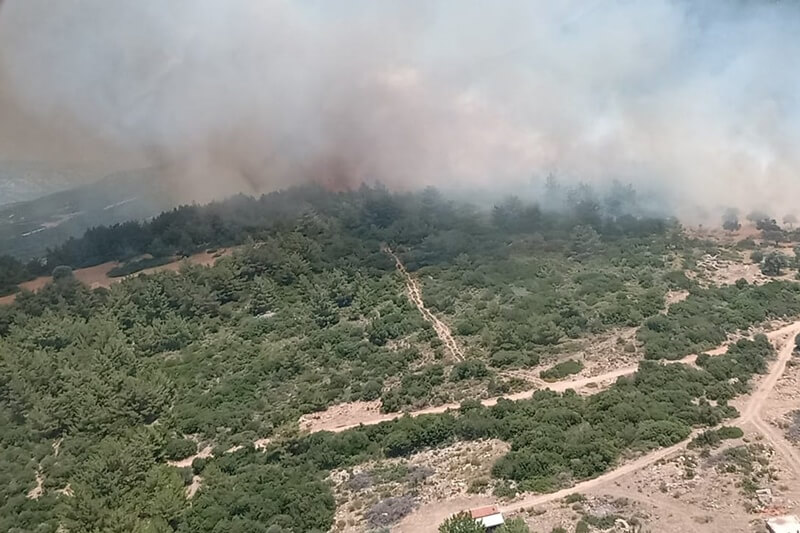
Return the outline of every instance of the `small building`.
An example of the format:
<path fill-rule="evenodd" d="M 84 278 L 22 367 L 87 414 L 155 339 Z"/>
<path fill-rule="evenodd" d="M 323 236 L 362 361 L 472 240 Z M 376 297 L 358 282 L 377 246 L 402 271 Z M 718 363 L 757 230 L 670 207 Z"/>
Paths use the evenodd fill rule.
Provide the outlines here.
<path fill-rule="evenodd" d="M 481 507 L 469 511 L 472 518 L 486 529 L 487 532 L 491 532 L 500 526 L 504 524 L 504 518 L 496 505 Z"/>
<path fill-rule="evenodd" d="M 766 520 L 766 526 L 770 533 L 800 533 L 800 519 L 795 515 L 787 515 L 785 516 L 780 516 L 771 518 Z"/>

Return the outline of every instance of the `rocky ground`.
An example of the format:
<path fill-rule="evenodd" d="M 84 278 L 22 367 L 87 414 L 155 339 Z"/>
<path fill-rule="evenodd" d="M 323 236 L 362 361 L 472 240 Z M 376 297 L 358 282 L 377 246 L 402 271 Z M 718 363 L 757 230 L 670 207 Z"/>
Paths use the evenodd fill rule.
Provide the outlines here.
<path fill-rule="evenodd" d="M 334 532 L 350 532 L 365 531 L 394 524 L 418 507 L 443 500 L 458 500 L 461 496 L 470 499 L 473 495 L 479 499 L 482 493 L 490 493 L 494 483 L 490 475 L 490 470 L 495 461 L 509 451 L 509 445 L 499 440 L 485 440 L 473 442 L 461 442 L 445 448 L 430 450 L 413 455 L 406 459 L 390 459 L 366 463 L 350 469 L 333 471 L 329 478 L 333 485 L 337 504 Z"/>

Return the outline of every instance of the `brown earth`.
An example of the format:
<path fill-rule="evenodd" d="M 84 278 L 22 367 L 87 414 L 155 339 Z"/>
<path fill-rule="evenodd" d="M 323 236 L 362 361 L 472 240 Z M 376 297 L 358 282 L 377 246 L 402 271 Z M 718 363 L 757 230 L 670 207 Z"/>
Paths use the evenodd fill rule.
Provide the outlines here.
<path fill-rule="evenodd" d="M 490 469 L 494 462 L 509 451 L 510 447 L 507 443 L 495 439 L 469 442 L 458 442 L 450 446 L 416 453 L 405 459 L 387 459 L 365 463 L 349 469 L 334 470 L 328 478 L 333 484 L 337 507 L 332 532 L 343 533 L 369 530 L 365 514 L 377 503 L 390 497 L 410 496 L 417 506 L 425 506 L 431 502 L 438 502 L 444 497 L 448 499 L 468 499 L 478 501 L 486 500 L 485 496 L 467 494 L 470 486 L 479 479 L 486 484 L 482 491 L 489 490 Z M 401 475 L 382 476 L 381 471 L 397 472 L 397 467 L 402 467 Z M 354 485 L 361 478 L 362 483 Z"/>
<path fill-rule="evenodd" d="M 186 498 L 189 499 L 193 498 L 202 485 L 203 478 L 198 475 L 193 475 L 191 482 L 186 488 L 185 491 Z"/>
<path fill-rule="evenodd" d="M 645 523 L 654 530 L 675 533 L 680 531 L 741 532 L 759 531 L 765 517 L 797 512 L 798 491 L 797 476 L 778 452 L 766 443 L 758 432 L 747 432 L 744 438 L 728 441 L 705 457 L 697 450 L 685 450 L 636 472 L 618 479 L 612 484 L 588 491 L 587 496 L 625 498 L 648 515 Z M 732 448 L 745 449 L 753 454 L 752 473 L 728 469 L 732 462 L 723 452 Z M 769 489 L 771 495 L 762 500 L 744 484 L 754 480 L 757 488 Z"/>
<path fill-rule="evenodd" d="M 749 284 L 761 285 L 774 280 L 795 281 L 796 270 L 788 269 L 780 276 L 767 276 L 762 274 L 760 265 L 749 260 L 749 252 L 739 252 L 737 260 L 727 259 L 707 254 L 697 261 L 698 272 L 687 272 L 687 276 L 696 278 L 701 284 L 721 286 L 734 284 L 738 279 L 745 279 Z M 787 249 L 780 249 L 781 252 L 786 253 Z M 770 249 L 764 252 L 769 253 Z"/>
<path fill-rule="evenodd" d="M 668 291 L 665 296 L 665 300 L 666 308 L 663 312 L 667 313 L 670 307 L 675 304 L 679 303 L 685 300 L 690 294 L 688 290 L 674 290 L 672 291 Z"/>
<path fill-rule="evenodd" d="M 201 450 L 195 454 L 181 460 L 173 461 L 167 461 L 167 464 L 178 468 L 182 468 L 191 467 L 194 459 L 199 458 L 207 458 L 212 457 L 212 446 L 208 445 Z"/>
<path fill-rule="evenodd" d="M 438 526 L 450 516 L 464 510 L 488 505 L 494 503 L 494 498 L 483 495 L 465 495 L 448 500 L 426 504 L 421 506 L 392 529 L 393 532 L 402 533 L 419 533 L 427 531 L 432 532 L 438 531 Z"/>
<path fill-rule="evenodd" d="M 25 496 L 29 499 L 39 499 L 43 495 L 44 491 L 44 478 L 41 472 L 41 468 L 38 468 L 35 476 L 36 484 Z"/>

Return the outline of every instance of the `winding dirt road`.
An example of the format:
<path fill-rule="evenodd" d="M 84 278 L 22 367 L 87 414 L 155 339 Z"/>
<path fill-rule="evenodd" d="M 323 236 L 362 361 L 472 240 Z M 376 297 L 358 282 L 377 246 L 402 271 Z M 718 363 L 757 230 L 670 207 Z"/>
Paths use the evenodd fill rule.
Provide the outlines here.
<path fill-rule="evenodd" d="M 769 372 L 759 383 L 754 393 L 750 396 L 744 409 L 738 418 L 731 421 L 726 421 L 726 425 L 745 425 L 751 422 L 771 443 L 775 448 L 791 465 L 796 472 L 800 475 L 800 458 L 795 450 L 789 446 L 759 417 L 763 404 L 774 388 L 777 382 L 785 370 L 787 361 L 791 358 L 794 348 L 794 336 L 800 333 L 800 320 L 792 324 L 769 333 L 768 338 L 780 347 L 777 358 Z M 502 511 L 508 513 L 556 500 L 576 492 L 583 492 L 600 487 L 607 483 L 646 467 L 685 448 L 692 439 L 703 430 L 696 430 L 685 440 L 670 447 L 657 450 L 595 478 L 577 484 L 573 487 L 549 494 L 533 495 L 501 507 Z"/>
<path fill-rule="evenodd" d="M 314 420 L 312 415 L 304 415 L 299 421 L 311 433 L 320 431 L 341 432 L 361 426 L 373 425 L 399 418 L 407 415 L 413 417 L 429 414 L 441 414 L 451 410 L 456 410 L 460 409 L 460 403 L 448 403 L 437 406 L 428 407 L 409 412 L 381 413 L 376 407 L 372 410 L 363 411 L 354 417 L 352 413 L 345 413 L 340 417 L 342 421 L 337 421 L 337 415 L 329 418 L 322 417 L 318 420 Z M 536 392 L 542 390 L 549 390 L 560 393 L 570 389 L 577 391 L 591 387 L 593 392 L 600 392 L 615 382 L 618 378 L 632 375 L 638 371 L 638 364 L 623 367 L 595 376 L 563 380 L 550 383 L 538 379 L 536 387 L 519 392 L 485 399 L 481 400 L 481 404 L 486 407 L 494 406 L 502 399 L 516 401 L 528 399 Z M 660 364 L 693 364 L 696 359 L 696 355 L 690 355 L 679 360 L 669 361 L 661 361 Z M 712 350 L 713 354 L 725 353 L 723 349 Z"/>
<path fill-rule="evenodd" d="M 394 259 L 397 269 L 404 278 L 409 295 L 409 298 L 419 310 L 425 320 L 433 326 L 437 336 L 447 348 L 454 360 L 461 361 L 465 359 L 463 352 L 455 340 L 449 327 L 437 317 L 428 309 L 424 305 L 421 288 L 418 281 L 409 273 L 399 258 L 388 246 L 384 246 L 382 250 Z"/>
<path fill-rule="evenodd" d="M 768 337 L 778 350 L 778 357 L 772 364 L 770 370 L 759 382 L 755 390 L 750 396 L 739 417 L 733 420 L 726 421 L 726 425 L 751 425 L 765 437 L 796 472 L 800 476 L 800 454 L 787 443 L 777 432 L 761 419 L 760 414 L 764 403 L 770 395 L 785 369 L 794 349 L 794 338 L 800 331 L 800 320 L 791 324 L 768 333 Z M 500 507 L 501 512 L 508 514 L 563 498 L 571 494 L 599 489 L 612 482 L 649 466 L 686 448 L 692 439 L 707 428 L 694 430 L 688 438 L 672 446 L 653 451 L 602 475 L 579 483 L 573 486 L 553 493 L 543 494 L 533 494 Z M 424 506 L 425 520 L 421 520 L 418 511 L 410 515 L 398 524 L 397 532 L 437 532 L 438 524 L 453 513 L 449 500 Z M 618 377 L 629 374 L 632 367 L 626 367 L 601 376 L 576 381 L 585 384 L 614 375 Z M 458 510 L 484 503 L 485 497 L 461 498 L 468 504 Z M 697 356 L 690 356 L 673 363 L 693 363 Z M 712 355 L 725 353 L 724 346 L 710 352 Z M 566 388 L 566 383 L 556 383 L 554 390 Z"/>
<path fill-rule="evenodd" d="M 800 476 L 800 453 L 777 431 L 764 420 L 761 415 L 763 405 L 785 371 L 787 363 L 792 356 L 795 346 L 794 338 L 800 331 L 799 322 L 772 333 L 773 342 L 782 344 L 773 370 L 763 381 L 749 402 L 742 416 L 743 422 L 749 422 L 768 440 L 773 447 L 787 462 L 796 475 Z"/>

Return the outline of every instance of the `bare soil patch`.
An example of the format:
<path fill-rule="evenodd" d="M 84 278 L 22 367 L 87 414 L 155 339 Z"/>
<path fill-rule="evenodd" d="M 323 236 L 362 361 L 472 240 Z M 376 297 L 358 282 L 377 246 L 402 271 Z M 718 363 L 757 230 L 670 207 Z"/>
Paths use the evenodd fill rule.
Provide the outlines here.
<path fill-rule="evenodd" d="M 100 287 L 109 288 L 112 284 L 117 282 L 117 278 L 112 278 L 108 276 L 108 272 L 120 264 L 117 262 L 108 262 L 96 266 L 75 270 L 74 277 L 92 289 Z"/>
<path fill-rule="evenodd" d="M 194 475 L 192 478 L 191 483 L 186 487 L 185 492 L 187 499 L 192 499 L 202 485 L 202 477 L 198 475 Z"/>
<path fill-rule="evenodd" d="M 755 432 L 716 449 L 702 450 L 681 450 L 645 468 L 634 471 L 607 484 L 591 488 L 581 493 L 582 497 L 566 501 L 561 499 L 518 511 L 533 530 L 549 531 L 558 526 L 573 532 L 578 521 L 587 517 L 606 518 L 606 523 L 615 523 L 612 531 L 655 531 L 667 533 L 681 533 L 687 531 L 707 531 L 713 533 L 762 531 L 765 517 L 798 512 L 799 489 L 795 475 L 779 455 Z"/>
<path fill-rule="evenodd" d="M 341 431 L 345 428 L 354 427 L 360 424 L 370 425 L 395 418 L 397 413 L 380 413 L 381 403 L 378 399 L 374 401 L 359 401 L 334 405 L 323 411 L 302 415 L 299 420 L 300 429 L 311 432 L 322 431 Z"/>
<path fill-rule="evenodd" d="M 748 283 L 760 285 L 765 283 L 773 279 L 762 274 L 759 265 L 751 262 L 745 253 L 741 253 L 741 261 L 734 261 L 716 256 L 708 255 L 703 256 L 697 263 L 699 281 L 718 286 L 734 284 L 738 279 L 745 279 Z"/>
<path fill-rule="evenodd" d="M 762 232 L 755 227 L 755 225 L 748 223 L 743 223 L 740 229 L 733 232 L 727 231 L 719 227 L 708 227 L 706 226 L 688 227 L 685 230 L 688 237 L 708 240 L 728 245 L 732 245 L 747 239 L 760 240 Z"/>
<path fill-rule="evenodd" d="M 217 260 L 232 253 L 232 249 L 227 249 L 211 253 L 207 251 L 194 254 L 190 256 L 162 265 L 142 270 L 125 277 L 136 276 L 142 274 L 150 274 L 162 271 L 168 271 L 179 272 L 184 264 L 190 264 L 202 266 L 213 266 Z"/>
<path fill-rule="evenodd" d="M 370 462 L 351 469 L 333 471 L 329 478 L 334 485 L 334 492 L 337 502 L 333 532 L 350 532 L 370 530 L 370 528 L 399 521 L 399 525 L 391 531 L 420 531 L 416 517 L 421 509 L 430 509 L 437 513 L 444 513 L 440 521 L 432 521 L 429 514 L 427 519 L 428 525 L 435 524 L 434 530 L 450 513 L 449 503 L 476 505 L 487 502 L 490 498 L 479 494 L 470 495 L 469 490 L 486 492 L 491 490 L 490 470 L 495 461 L 509 451 L 509 445 L 499 440 L 487 440 L 472 442 L 460 442 L 448 447 L 420 452 L 406 459 L 392 459 Z M 381 522 L 381 518 L 390 519 L 401 514 L 408 515 L 389 522 Z M 441 506 L 441 499 L 446 499 L 448 504 Z M 375 515 L 376 511 L 384 513 L 383 517 Z M 462 508 L 454 508 L 456 513 Z"/>
<path fill-rule="evenodd" d="M 413 417 L 428 414 L 438 414 L 461 408 L 459 403 L 449 403 L 407 412 L 380 413 L 380 401 L 365 402 L 359 401 L 331 406 L 326 410 L 301 416 L 299 422 L 301 428 L 311 433 L 319 431 L 341 432 L 362 425 L 371 425 L 408 415 Z M 536 390 L 547 389 L 559 392 L 571 389 L 587 394 L 594 393 L 612 384 L 617 378 L 635 373 L 639 365 L 631 365 L 595 376 L 579 377 L 551 383 L 540 382 L 541 386 L 515 393 L 481 400 L 483 406 L 494 406 L 501 398 L 515 401 L 529 398 Z"/>
<path fill-rule="evenodd" d="M 437 533 L 439 524 L 452 515 L 465 510 L 495 503 L 494 498 L 482 495 L 465 495 L 445 501 L 426 504 L 421 506 L 413 513 L 405 518 L 392 529 L 392 533 Z"/>
<path fill-rule="evenodd" d="M 263 438 L 257 440 L 253 442 L 253 444 L 256 450 L 261 450 L 265 449 L 268 445 L 272 443 L 273 439 L 271 438 Z"/>
<path fill-rule="evenodd" d="M 635 337 L 637 327 L 620 328 L 567 343 L 557 358 L 548 360 L 535 367 L 503 371 L 502 376 L 523 379 L 529 383 L 529 388 L 549 388 L 562 391 L 561 387 L 574 388 L 579 392 L 590 394 L 595 390 L 620 376 L 635 372 L 642 355 Z M 550 384 L 540 378 L 540 372 L 554 364 L 569 359 L 579 360 L 583 365 L 583 369 L 578 373 L 564 380 Z M 594 380 L 601 376 L 607 376 L 608 380 Z"/>
<path fill-rule="evenodd" d="M 320 412 L 302 415 L 299 420 L 300 428 L 309 432 L 325 431 L 340 432 L 362 425 L 371 425 L 408 415 L 413 417 L 426 414 L 438 414 L 461 408 L 459 403 L 449 403 L 406 412 L 380 413 L 380 401 L 358 402 L 339 404 Z M 557 392 L 563 392 L 571 388 L 580 394 L 594 394 L 612 385 L 618 378 L 634 374 L 638 369 L 638 362 L 600 374 L 589 376 L 578 375 L 561 381 L 547 383 L 534 376 L 527 376 L 528 380 L 536 383 L 535 387 L 515 393 L 482 399 L 481 404 L 488 407 L 495 405 L 501 399 L 516 401 L 529 398 L 538 390 L 547 389 Z M 693 364 L 697 356 L 691 355 L 683 359 L 674 361 L 665 361 L 664 364 Z M 720 354 L 725 351 L 714 350 Z"/>
<path fill-rule="evenodd" d="M 550 532 L 561 528 L 569 532 L 575 531 L 579 521 L 595 520 L 599 527 L 590 530 L 599 532 L 602 526 L 609 525 L 607 531 L 616 532 L 663 531 L 659 528 L 652 529 L 645 527 L 653 521 L 652 513 L 644 506 L 625 498 L 614 497 L 603 495 L 584 495 L 580 494 L 580 501 L 562 500 L 551 502 L 539 508 L 521 511 L 513 514 L 508 514 L 506 518 L 522 518 L 532 531 Z"/>
<path fill-rule="evenodd" d="M 796 270 L 787 270 L 780 276 L 767 276 L 762 274 L 760 265 L 752 262 L 749 258 L 749 252 L 740 252 L 738 260 L 727 259 L 717 256 L 705 255 L 697 262 L 698 272 L 687 272 L 687 276 L 696 278 L 702 283 L 719 286 L 735 284 L 738 279 L 745 279 L 748 283 L 758 285 L 764 284 L 774 280 L 795 281 Z M 786 253 L 786 248 L 779 251 Z"/>
<path fill-rule="evenodd" d="M 41 472 L 41 469 L 37 469 L 36 476 L 36 484 L 26 495 L 28 499 L 39 499 L 43 495 L 44 491 L 44 478 Z"/>
<path fill-rule="evenodd" d="M 750 433 L 742 440 L 733 441 L 720 448 L 704 452 L 700 450 L 686 451 L 626 476 L 609 487 L 598 489 L 592 493 L 625 497 L 648 506 L 656 522 L 660 524 L 657 530 L 669 533 L 691 530 L 718 532 L 739 531 L 744 532 L 757 531 L 766 516 L 797 513 L 799 492 L 796 475 L 778 453 L 756 433 Z M 694 526 L 687 529 L 685 519 L 690 519 Z M 756 490 L 765 489 L 759 496 Z"/>
<path fill-rule="evenodd" d="M 668 312 L 669 308 L 673 305 L 681 302 L 687 299 L 690 294 L 688 290 L 671 290 L 666 293 L 665 298 L 666 309 L 665 312 Z"/>
<path fill-rule="evenodd" d="M 212 446 L 208 445 L 201 450 L 197 453 L 184 459 L 176 461 L 167 461 L 167 464 L 174 467 L 181 468 L 191 467 L 194 460 L 198 458 L 207 458 L 212 456 Z"/>

